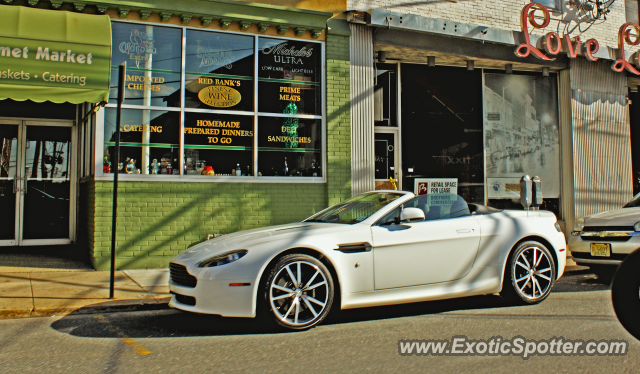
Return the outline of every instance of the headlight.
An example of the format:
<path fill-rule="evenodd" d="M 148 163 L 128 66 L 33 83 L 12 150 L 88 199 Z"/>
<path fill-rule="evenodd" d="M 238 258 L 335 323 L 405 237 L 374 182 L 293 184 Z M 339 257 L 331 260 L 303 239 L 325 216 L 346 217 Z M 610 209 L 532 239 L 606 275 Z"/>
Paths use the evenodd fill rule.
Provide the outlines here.
<path fill-rule="evenodd" d="M 579 218 L 576 222 L 574 227 L 572 231 L 572 235 L 579 235 L 582 231 L 584 229 L 585 223 L 584 218 Z"/>
<path fill-rule="evenodd" d="M 634 225 L 634 229 L 636 232 L 640 231 L 640 222 L 639 222 Z"/>
<path fill-rule="evenodd" d="M 249 252 L 246 250 L 238 250 L 229 252 L 212 257 L 199 262 L 197 265 L 199 267 L 212 267 L 224 265 L 236 261 L 245 256 Z"/>
<path fill-rule="evenodd" d="M 584 229 L 585 223 L 584 218 L 581 218 L 577 220 L 573 229 L 573 231 L 581 231 Z"/>
<path fill-rule="evenodd" d="M 562 232 L 561 226 L 560 226 L 559 222 L 556 221 L 554 225 L 555 229 L 556 227 L 557 232 Z"/>

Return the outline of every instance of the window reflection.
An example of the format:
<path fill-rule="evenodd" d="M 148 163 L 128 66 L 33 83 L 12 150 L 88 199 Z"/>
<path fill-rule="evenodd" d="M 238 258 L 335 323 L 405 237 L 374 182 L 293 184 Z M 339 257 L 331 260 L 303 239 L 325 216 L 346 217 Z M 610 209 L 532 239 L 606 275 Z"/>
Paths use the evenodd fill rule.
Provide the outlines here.
<path fill-rule="evenodd" d="M 205 178 L 224 176 L 289 176 L 322 177 L 322 62 L 322 43 L 259 37 L 251 35 L 113 22 L 112 88 L 109 108 L 105 111 L 103 173 L 113 173 L 117 168 L 121 173 L 136 174 L 184 175 Z M 140 109 L 122 109 L 120 159 L 114 159 L 118 64 L 127 61 L 125 104 L 135 105 Z M 260 122 L 260 135 L 257 149 L 255 135 Z M 161 110 L 180 107 L 183 111 Z M 254 170 L 258 159 L 261 170 Z M 313 119 L 299 117 L 313 114 Z M 271 115 L 287 115 L 285 119 Z M 183 36 L 186 46 L 182 50 Z"/>
<path fill-rule="evenodd" d="M 292 118 L 260 117 L 259 121 L 258 156 L 258 164 L 259 176 L 318 177 L 322 176 L 321 153 L 322 140 L 321 135 L 321 121 Z"/>
<path fill-rule="evenodd" d="M 112 27 L 112 38 L 113 42 L 110 102 L 116 103 L 118 94 L 117 90 L 118 82 L 118 66 L 125 61 L 127 65 L 125 103 L 144 106 L 175 107 L 180 107 L 180 95 L 182 31 L 178 29 L 145 25 L 113 22 Z"/>
<path fill-rule="evenodd" d="M 254 94 L 253 78 L 254 72 L 254 38 L 250 36 L 192 30 L 188 30 L 187 35 L 185 99 L 187 108 L 201 108 L 208 109 L 253 111 L 254 102 L 253 98 Z"/>
<path fill-rule="evenodd" d="M 187 175 L 222 176 L 253 176 L 253 159 L 254 125 L 253 116 L 237 116 L 201 113 L 186 113 L 185 118 L 184 138 L 185 142 L 185 167 Z"/>
<path fill-rule="evenodd" d="M 122 110 L 120 148 L 120 159 L 118 163 L 114 160 L 116 124 L 116 118 L 117 110 L 113 108 L 108 108 L 105 113 L 104 134 L 105 144 L 103 168 L 103 173 L 113 173 L 117 164 L 120 173 L 135 174 L 153 174 L 176 175 L 180 174 L 179 163 L 179 152 L 180 146 L 177 142 L 180 138 L 180 117 L 179 112 L 174 112 L 126 109 Z"/>

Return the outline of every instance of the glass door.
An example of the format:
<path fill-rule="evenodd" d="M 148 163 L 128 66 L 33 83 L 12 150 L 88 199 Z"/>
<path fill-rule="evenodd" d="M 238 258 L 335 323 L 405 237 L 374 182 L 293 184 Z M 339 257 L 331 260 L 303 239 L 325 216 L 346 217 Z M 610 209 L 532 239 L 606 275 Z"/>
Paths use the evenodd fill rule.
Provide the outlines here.
<path fill-rule="evenodd" d="M 19 122 L 4 121 L 0 120 L 0 245 L 17 245 L 18 229 L 17 223 L 19 216 L 19 211 L 17 195 L 17 181 L 18 149 L 18 136 L 20 128 Z"/>
<path fill-rule="evenodd" d="M 0 137 L 2 148 L 2 154 L 0 166 L 0 245 L 17 245 L 21 246 L 36 245 L 69 244 L 74 236 L 75 200 L 75 170 L 76 162 L 74 142 L 75 130 L 71 121 L 18 121 L 14 124 L 5 124 L 0 118 Z"/>
<path fill-rule="evenodd" d="M 43 126 L 26 126 L 26 140 L 23 185 L 23 215 L 22 240 L 47 239 L 70 239 L 70 202 L 71 172 L 70 168 L 71 134 L 71 127 Z"/>
<path fill-rule="evenodd" d="M 374 148 L 375 160 L 375 190 L 389 190 L 400 189 L 399 180 L 399 175 L 397 143 L 397 130 L 381 130 L 375 129 L 375 136 Z"/>

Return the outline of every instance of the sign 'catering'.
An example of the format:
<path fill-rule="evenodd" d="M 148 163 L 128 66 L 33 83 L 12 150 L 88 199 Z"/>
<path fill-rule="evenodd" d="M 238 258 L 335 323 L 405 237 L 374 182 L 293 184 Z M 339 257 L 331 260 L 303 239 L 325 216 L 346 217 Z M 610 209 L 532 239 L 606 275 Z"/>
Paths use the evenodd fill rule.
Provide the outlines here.
<path fill-rule="evenodd" d="M 551 19 L 549 11 L 544 5 L 537 3 L 530 3 L 523 8 L 521 18 L 522 32 L 524 36 L 525 42 L 516 47 L 515 52 L 516 56 L 524 58 L 532 55 L 542 60 L 553 61 L 548 55 L 555 56 L 565 51 L 569 58 L 576 58 L 579 54 L 591 61 L 596 61 L 600 59 L 594 55 L 600 50 L 599 42 L 594 38 L 590 38 L 583 43 L 579 35 L 574 38 L 565 33 L 562 37 L 556 32 L 548 32 L 542 39 L 542 48 L 546 54 L 531 43 L 528 28 L 529 24 L 535 28 L 544 28 L 548 26 Z M 613 71 L 620 72 L 625 70 L 640 76 L 640 63 L 637 53 L 630 59 L 634 64 L 626 60 L 625 44 L 633 46 L 640 44 L 640 24 L 629 22 L 622 25 L 618 33 L 619 53 L 619 59 L 614 62 L 611 67 Z M 534 15 L 536 9 L 543 12 L 543 21 L 539 24 Z M 635 31 L 635 35 L 630 33 Z"/>

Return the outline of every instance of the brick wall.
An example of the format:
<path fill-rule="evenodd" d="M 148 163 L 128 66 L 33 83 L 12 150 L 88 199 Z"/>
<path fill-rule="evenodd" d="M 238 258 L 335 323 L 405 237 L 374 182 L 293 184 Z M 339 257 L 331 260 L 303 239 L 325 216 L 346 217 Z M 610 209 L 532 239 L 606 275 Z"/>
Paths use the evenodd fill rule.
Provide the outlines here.
<path fill-rule="evenodd" d="M 171 258 L 188 248 L 191 244 L 204 240 L 208 234 L 220 233 L 225 234 L 253 228 L 299 221 L 326 207 L 326 186 L 322 184 L 271 183 L 267 184 L 156 182 L 121 182 L 119 188 L 117 238 L 117 269 L 167 267 Z M 111 238 L 111 208 L 113 191 L 111 182 L 95 182 L 94 246 L 91 251 L 94 268 L 104 270 L 109 269 Z M 90 223 L 89 231 L 93 230 Z"/>
<path fill-rule="evenodd" d="M 86 232 L 84 241 L 87 247 L 91 259 L 94 259 L 95 241 L 95 227 L 96 205 L 95 201 L 96 195 L 95 193 L 96 181 L 90 181 L 85 183 L 83 189 L 85 193 L 84 198 L 84 206 L 80 209 L 86 209 L 86 211 L 79 216 L 87 220 L 85 221 L 87 222 L 79 221 L 79 225 L 82 229 L 83 225 Z"/>
<path fill-rule="evenodd" d="M 433 2 L 433 4 L 426 4 L 422 1 L 392 0 L 347 0 L 347 9 L 356 10 L 382 9 L 394 12 L 419 15 L 433 18 L 451 20 L 466 23 L 500 28 L 510 30 L 520 30 L 520 19 L 521 11 L 525 5 L 531 2 L 527 0 L 475 0 L 452 2 Z M 607 15 L 607 20 L 590 23 L 582 21 L 579 14 L 569 5 L 567 1 L 563 1 L 564 7 L 563 13 L 557 12 L 551 15 L 552 20 L 547 28 L 532 33 L 539 34 L 555 31 L 562 34 L 569 33 L 574 37 L 580 35 L 583 41 L 589 38 L 597 38 L 602 46 L 606 45 L 617 48 L 617 35 L 619 27 L 625 23 L 625 1 L 617 1 L 610 7 L 611 13 Z"/>
<path fill-rule="evenodd" d="M 327 117 L 328 201 L 330 205 L 351 197 L 351 134 L 350 111 L 350 60 L 349 37 L 340 35 L 328 34 L 326 51 L 327 65 Z"/>

